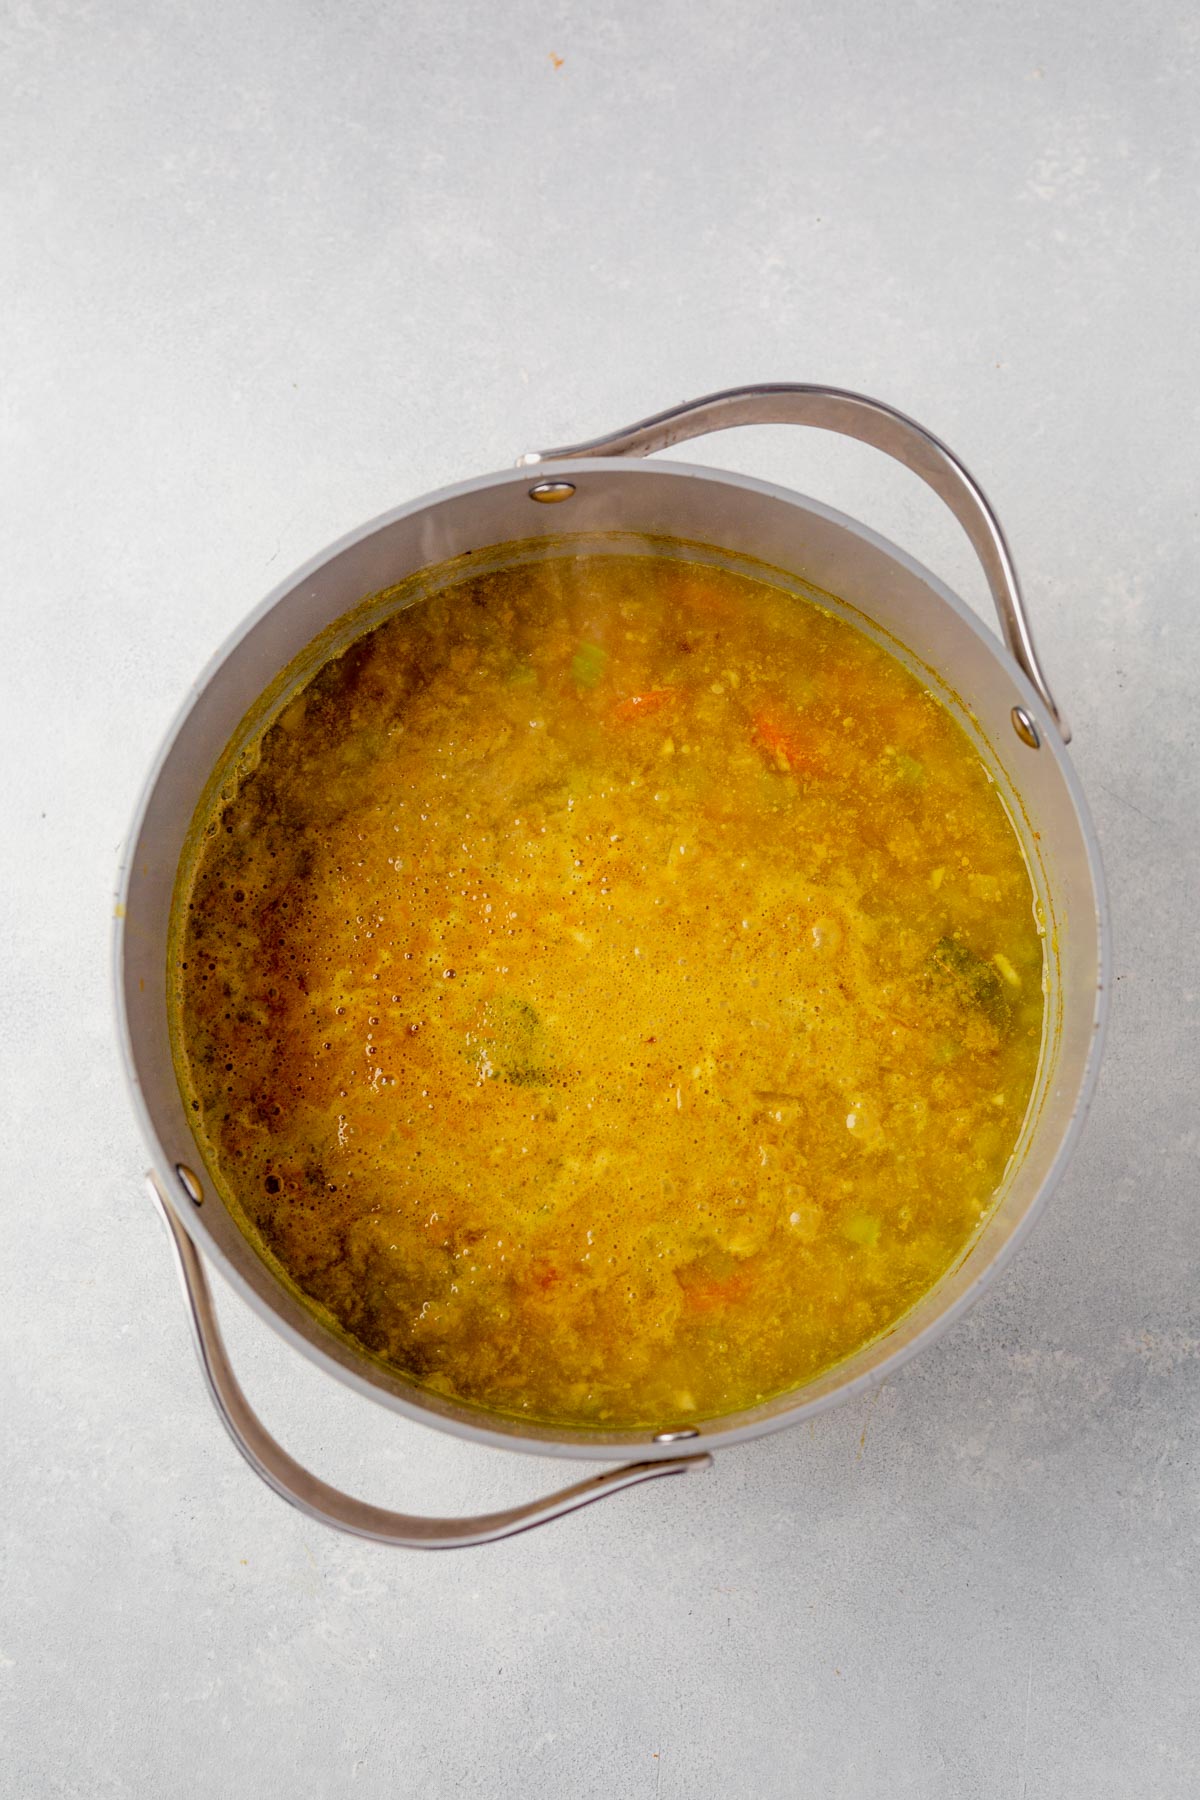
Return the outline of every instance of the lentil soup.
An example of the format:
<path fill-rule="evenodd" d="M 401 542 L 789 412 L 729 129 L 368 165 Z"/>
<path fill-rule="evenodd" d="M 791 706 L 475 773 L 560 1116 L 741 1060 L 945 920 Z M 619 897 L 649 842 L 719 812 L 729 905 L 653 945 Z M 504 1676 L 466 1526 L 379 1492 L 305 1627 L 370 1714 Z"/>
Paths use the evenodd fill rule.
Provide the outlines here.
<path fill-rule="evenodd" d="M 961 1257 L 986 1217 L 1023 1126 L 1043 1032 L 1043 938 L 1021 845 L 984 764 L 948 710 L 892 654 L 819 602 L 704 562 L 629 555 L 563 555 L 466 581 L 385 619 L 319 670 L 225 775 L 180 870 L 171 975 L 176 1070 L 211 1174 L 254 1245 L 327 1323 L 416 1383 L 494 1411 L 567 1427 L 665 1428 L 744 1408 L 801 1385 L 892 1327 Z"/>

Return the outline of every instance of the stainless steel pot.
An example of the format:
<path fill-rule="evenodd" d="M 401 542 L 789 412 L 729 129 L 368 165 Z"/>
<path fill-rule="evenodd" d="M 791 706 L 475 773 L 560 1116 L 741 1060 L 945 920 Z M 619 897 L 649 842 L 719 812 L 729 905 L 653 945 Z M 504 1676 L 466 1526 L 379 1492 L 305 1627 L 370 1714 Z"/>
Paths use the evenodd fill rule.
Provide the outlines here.
<path fill-rule="evenodd" d="M 731 390 L 657 416 L 610 437 L 522 458 L 515 471 L 482 476 L 397 509 L 344 538 L 271 593 L 197 683 L 160 754 L 138 809 L 122 870 L 115 956 L 122 1041 L 132 1097 L 154 1162 L 149 1178 L 175 1248 L 204 1372 L 219 1413 L 245 1458 L 278 1493 L 313 1517 L 360 1536 L 413 1547 L 464 1546 L 505 1536 L 647 1479 L 709 1466 L 709 1451 L 800 1421 L 877 1383 L 960 1316 L 1009 1259 L 1058 1179 L 1079 1133 L 1096 1074 L 1106 1007 L 1107 917 L 1097 847 L 1083 796 L 1064 747 L 1069 736 L 1039 666 L 1011 558 L 998 522 L 980 488 L 946 447 L 902 413 L 855 394 L 801 384 Z M 960 720 L 984 754 L 1025 847 L 1048 933 L 1048 1027 L 1033 1101 L 993 1214 L 960 1263 L 889 1334 L 802 1388 L 747 1411 L 664 1434 L 555 1429 L 487 1414 L 407 1383 L 326 1330 L 277 1279 L 231 1218 L 203 1164 L 174 1077 L 168 1034 L 166 975 L 172 896 L 181 850 L 208 775 L 255 707 L 323 632 L 369 597 L 406 582 L 408 597 L 476 572 L 572 550 L 660 553 L 666 540 L 730 566 L 748 566 L 800 591 L 813 588 L 908 662 Z M 316 1364 L 401 1413 L 482 1443 L 567 1457 L 635 1460 L 527 1506 L 475 1519 L 426 1520 L 383 1511 L 334 1490 L 300 1466 L 267 1434 L 241 1394 L 222 1346 L 201 1257 L 202 1250 L 253 1309 Z M 1004 632 L 1001 646 L 937 578 L 864 526 L 796 494 L 747 477 L 681 464 L 628 460 L 718 427 L 771 422 L 817 426 L 867 442 L 908 466 L 941 496 L 967 532 L 983 566 Z"/>

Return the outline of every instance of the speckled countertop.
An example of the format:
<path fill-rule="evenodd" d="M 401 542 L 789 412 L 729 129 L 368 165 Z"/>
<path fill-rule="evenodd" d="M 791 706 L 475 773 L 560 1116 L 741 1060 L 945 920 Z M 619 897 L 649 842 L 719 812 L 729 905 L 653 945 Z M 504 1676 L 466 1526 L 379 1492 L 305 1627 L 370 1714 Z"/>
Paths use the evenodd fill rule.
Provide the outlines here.
<path fill-rule="evenodd" d="M 458 5 L 191 0 L 113 8 L 39 0 L 0 9 L 0 299 L 4 821 L 0 932 L 0 1190 L 4 1239 L 0 1792 L 6 1796 L 532 1796 L 576 1800 L 876 1800 L 1139 1800 L 1200 1792 L 1200 1009 L 1197 1004 L 1200 366 L 1199 36 L 1191 4 L 770 4 Z M 192 676 L 265 589 L 340 532 L 401 499 L 711 388 L 761 379 L 821 379 L 887 397 L 951 441 L 990 490 L 1009 531 L 1103 842 L 1116 916 L 1116 995 L 1108 1058 L 1085 1141 L 1033 1240 L 970 1318 L 866 1401 L 727 1456 L 703 1479 L 654 1485 L 507 1545 L 435 1559 L 385 1552 L 311 1526 L 260 1487 L 226 1442 L 202 1392 L 114 1052 L 107 950 L 117 853 L 143 773 Z M 226 1297 L 229 1337 L 249 1393 L 289 1447 L 361 1494 L 416 1509 L 478 1510 L 539 1492 L 557 1470 L 410 1426 L 335 1387 Z M 983 608 L 969 551 L 924 489 L 862 448 L 764 430 L 694 451 L 823 496 L 913 550 Z"/>

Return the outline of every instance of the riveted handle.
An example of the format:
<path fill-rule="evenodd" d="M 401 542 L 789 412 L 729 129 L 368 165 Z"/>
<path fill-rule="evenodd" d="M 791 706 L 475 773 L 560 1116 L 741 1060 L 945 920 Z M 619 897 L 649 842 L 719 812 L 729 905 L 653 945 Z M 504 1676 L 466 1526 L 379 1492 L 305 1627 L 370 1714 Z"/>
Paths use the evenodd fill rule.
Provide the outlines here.
<path fill-rule="evenodd" d="M 1064 742 L 1070 742 L 1070 730 L 1054 699 L 1038 657 L 1013 560 L 999 522 L 985 494 L 963 464 L 945 444 L 913 419 L 880 401 L 854 392 L 816 385 L 780 383 L 725 390 L 651 416 L 622 430 L 586 442 L 524 455 L 518 466 L 602 456 L 644 455 L 709 432 L 738 426 L 782 423 L 820 428 L 870 444 L 914 472 L 938 495 L 962 525 L 980 561 L 995 605 L 1006 646 L 1055 722 Z"/>
<path fill-rule="evenodd" d="M 707 1452 L 627 1465 L 512 1509 L 471 1517 L 444 1519 L 406 1515 L 368 1504 L 325 1483 L 288 1454 L 267 1431 L 249 1405 L 233 1373 L 221 1335 L 203 1263 L 176 1210 L 151 1175 L 150 1192 L 166 1224 L 175 1254 L 201 1367 L 213 1403 L 232 1440 L 256 1474 L 277 1494 L 308 1516 L 345 1533 L 385 1544 L 414 1549 L 462 1548 L 492 1542 L 541 1525 L 619 1491 L 656 1478 L 708 1468 L 712 1460 Z"/>

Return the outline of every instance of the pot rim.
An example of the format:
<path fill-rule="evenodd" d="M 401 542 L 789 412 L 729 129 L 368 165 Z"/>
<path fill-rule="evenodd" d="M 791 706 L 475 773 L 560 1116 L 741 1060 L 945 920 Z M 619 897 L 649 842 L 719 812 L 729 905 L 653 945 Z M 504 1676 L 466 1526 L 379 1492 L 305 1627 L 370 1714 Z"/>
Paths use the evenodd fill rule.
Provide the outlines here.
<path fill-rule="evenodd" d="M 1080 828 L 1095 905 L 1097 968 L 1091 1039 L 1071 1114 L 1042 1182 L 1012 1230 L 961 1294 L 904 1343 L 856 1376 L 806 1401 L 803 1386 L 751 1409 L 696 1421 L 696 1426 L 655 1434 L 646 1428 L 606 1433 L 536 1424 L 456 1403 L 444 1412 L 437 1397 L 413 1385 L 412 1398 L 379 1384 L 304 1336 L 257 1292 L 225 1254 L 191 1200 L 178 1214 L 188 1234 L 244 1302 L 294 1349 L 355 1392 L 409 1419 L 477 1443 L 528 1454 L 592 1461 L 621 1460 L 636 1450 L 643 1460 L 676 1457 L 684 1441 L 709 1451 L 751 1441 L 872 1391 L 957 1322 L 1004 1270 L 1032 1229 L 1060 1180 L 1081 1134 L 1097 1084 L 1110 1006 L 1111 931 L 1110 910 L 1096 832 L 1081 784 L 1053 717 L 1005 645 L 947 585 L 913 556 L 860 521 L 793 488 L 717 467 L 656 458 L 649 464 L 618 456 L 540 462 L 535 472 L 520 467 L 468 478 L 389 509 L 338 537 L 281 580 L 230 632 L 191 684 L 172 718 L 141 787 L 118 864 L 111 952 L 119 1046 L 132 1107 L 154 1163 L 150 1178 L 175 1191 L 180 1181 L 155 1126 L 138 1077 L 124 981 L 126 914 L 138 843 L 162 770 L 199 697 L 257 624 L 302 584 L 338 556 L 380 531 L 440 503 L 496 488 L 604 473 L 630 478 L 655 473 L 743 489 L 797 506 L 858 537 L 926 584 L 1002 666 L 1041 734 L 1041 750 L 1055 758 Z M 372 1358 L 364 1352 L 360 1360 L 369 1370 Z"/>

